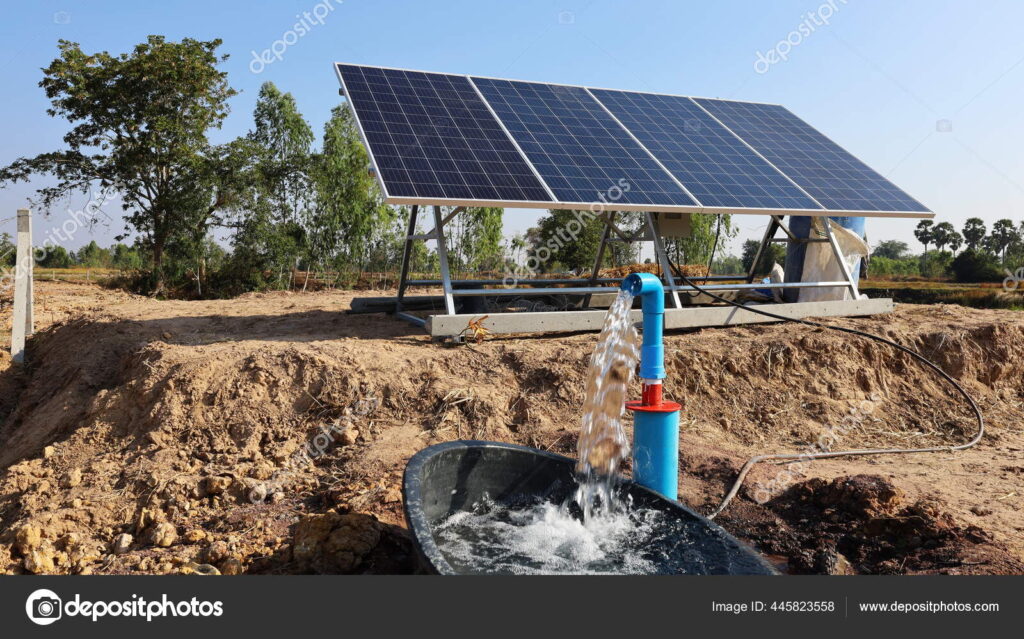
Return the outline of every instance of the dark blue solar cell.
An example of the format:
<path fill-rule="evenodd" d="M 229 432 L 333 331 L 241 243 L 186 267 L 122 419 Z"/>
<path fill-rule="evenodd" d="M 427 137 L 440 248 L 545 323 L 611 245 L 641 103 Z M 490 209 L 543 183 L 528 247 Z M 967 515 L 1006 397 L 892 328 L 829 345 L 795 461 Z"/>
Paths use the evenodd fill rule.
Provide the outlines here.
<path fill-rule="evenodd" d="M 338 65 L 347 96 L 359 120 L 388 197 L 405 197 L 437 200 L 527 201 L 551 202 L 551 197 L 474 89 L 466 77 L 345 65 Z"/>
<path fill-rule="evenodd" d="M 853 211 L 928 212 L 926 207 L 782 106 L 696 98 L 696 102 L 722 122 L 829 210 Z"/>
<path fill-rule="evenodd" d="M 610 90 L 590 89 L 591 93 L 673 174 L 701 204 L 707 207 L 787 209 L 822 209 L 812 199 L 688 98 L 684 97 Z"/>
<path fill-rule="evenodd" d="M 590 203 L 599 202 L 669 206 L 696 206 L 695 202 L 607 112 L 583 88 L 473 77 L 474 83 L 560 202 L 567 203 Z"/>

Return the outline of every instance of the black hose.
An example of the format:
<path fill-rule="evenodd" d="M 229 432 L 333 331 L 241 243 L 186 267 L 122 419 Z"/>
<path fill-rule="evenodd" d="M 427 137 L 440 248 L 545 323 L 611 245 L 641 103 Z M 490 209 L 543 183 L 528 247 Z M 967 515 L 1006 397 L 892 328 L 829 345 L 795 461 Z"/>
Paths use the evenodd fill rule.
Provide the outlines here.
<path fill-rule="evenodd" d="M 742 305 L 701 288 L 684 275 L 680 274 L 682 280 L 697 291 L 717 300 L 737 308 L 787 322 L 793 322 L 855 335 L 886 344 L 907 354 L 933 371 L 952 386 L 964 399 L 973 411 L 977 419 L 978 425 L 976 435 L 966 443 L 954 446 L 902 449 L 863 449 L 832 452 L 764 455 L 750 458 L 742 467 L 733 485 L 717 509 L 707 517 L 712 519 L 722 512 L 737 494 L 746 476 L 754 465 L 762 461 L 781 460 L 816 459 L 863 455 L 900 454 L 935 452 L 952 452 L 967 449 L 978 443 L 985 434 L 985 426 L 982 412 L 973 398 L 961 385 L 935 363 L 916 351 L 884 337 L 851 328 L 829 325 L 809 320 L 787 317 L 754 307 Z"/>

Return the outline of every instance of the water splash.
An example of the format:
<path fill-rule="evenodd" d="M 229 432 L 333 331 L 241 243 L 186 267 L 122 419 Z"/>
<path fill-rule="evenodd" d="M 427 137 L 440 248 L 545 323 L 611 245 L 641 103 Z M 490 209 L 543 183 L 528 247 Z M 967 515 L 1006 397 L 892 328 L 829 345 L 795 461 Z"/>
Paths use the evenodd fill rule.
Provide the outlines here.
<path fill-rule="evenodd" d="M 439 544 L 451 564 L 467 571 L 494 574 L 650 574 L 662 571 L 663 557 L 656 549 L 669 534 L 686 535 L 687 531 L 669 521 L 662 512 L 649 509 L 633 509 L 604 514 L 585 521 L 568 515 L 565 505 L 542 501 L 522 507 L 511 507 L 486 498 L 475 504 L 473 510 L 455 513 L 435 530 Z"/>
<path fill-rule="evenodd" d="M 581 431 L 577 447 L 578 459 L 576 468 L 581 480 L 574 499 L 582 510 L 585 521 L 602 512 L 610 512 L 619 508 L 614 499 L 613 482 L 622 461 L 629 455 L 630 446 L 622 424 L 627 391 L 639 358 L 637 332 L 630 319 L 634 296 L 628 291 L 620 290 L 608 312 L 588 369 Z"/>

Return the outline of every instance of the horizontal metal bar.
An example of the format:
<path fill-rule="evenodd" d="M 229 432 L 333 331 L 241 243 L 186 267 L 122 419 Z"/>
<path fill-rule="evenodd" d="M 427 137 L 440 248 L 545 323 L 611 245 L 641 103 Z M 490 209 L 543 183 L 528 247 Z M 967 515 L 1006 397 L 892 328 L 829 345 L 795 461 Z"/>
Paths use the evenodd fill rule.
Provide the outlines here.
<path fill-rule="evenodd" d="M 395 313 L 395 317 L 406 321 L 420 327 L 425 327 L 426 323 L 425 319 L 403 312 Z"/>
<path fill-rule="evenodd" d="M 559 278 L 557 279 L 522 279 L 514 280 L 516 284 L 531 285 L 552 285 L 559 284 L 590 283 L 589 278 Z M 480 279 L 478 280 L 452 280 L 452 286 L 479 285 L 483 286 L 490 285 L 505 285 L 505 280 L 493 279 Z M 702 281 L 727 281 L 744 279 L 744 275 L 724 275 L 720 276 L 698 277 L 690 277 L 691 280 Z M 441 286 L 441 280 L 410 280 L 406 282 L 406 286 Z M 623 278 L 597 278 L 593 283 L 620 284 Z"/>
<path fill-rule="evenodd" d="M 603 310 L 583 311 L 526 312 L 492 313 L 481 321 L 482 326 L 495 334 L 550 332 L 600 331 L 607 313 Z M 893 312 L 893 301 L 887 298 L 874 299 L 772 304 L 758 305 L 776 314 L 791 318 L 818 317 L 862 316 Z M 729 306 L 711 306 L 682 309 L 666 309 L 664 321 L 666 329 L 683 329 L 773 322 L 778 321 L 753 312 Z M 470 320 L 481 319 L 482 315 L 432 315 L 427 322 L 426 329 L 434 337 L 452 336 L 462 334 Z M 643 318 L 640 309 L 631 312 L 632 320 L 638 322 Z"/>
<path fill-rule="evenodd" d="M 488 289 L 457 289 L 453 291 L 453 296 L 501 296 L 564 295 L 582 295 L 606 293 L 616 291 L 611 287 L 564 287 L 566 288 Z M 701 289 L 711 291 L 727 291 L 761 289 L 818 288 L 843 287 L 849 287 L 849 282 L 793 282 L 785 283 L 727 284 L 702 286 Z M 697 292 L 695 288 L 685 285 L 677 285 L 673 287 L 665 286 L 666 290 Z"/>

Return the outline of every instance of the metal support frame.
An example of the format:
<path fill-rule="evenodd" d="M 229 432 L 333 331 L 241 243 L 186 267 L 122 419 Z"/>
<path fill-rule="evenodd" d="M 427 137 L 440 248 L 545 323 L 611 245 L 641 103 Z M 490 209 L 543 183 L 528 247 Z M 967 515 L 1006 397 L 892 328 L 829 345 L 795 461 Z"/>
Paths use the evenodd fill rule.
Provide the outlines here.
<path fill-rule="evenodd" d="M 831 228 L 832 220 L 826 216 L 822 218 L 824 232 L 831 247 L 845 279 L 848 283 L 849 289 L 854 300 L 858 299 L 859 295 L 858 285 L 846 261 L 846 259 Z"/>
<path fill-rule="evenodd" d="M 446 311 L 450 315 L 455 315 L 455 308 L 452 281 L 449 268 L 447 246 L 444 231 L 444 225 L 454 217 L 460 209 L 456 209 L 447 218 L 442 218 L 441 206 L 433 206 L 433 213 L 435 226 L 433 234 L 438 246 L 437 250 L 440 266 Z"/>
<path fill-rule="evenodd" d="M 637 232 L 630 234 L 623 232 L 616 223 L 617 212 L 607 212 L 600 216 L 604 226 L 593 266 L 588 277 L 581 278 L 535 279 L 516 280 L 516 284 L 530 286 L 526 288 L 519 286 L 496 288 L 482 288 L 506 284 L 508 280 L 453 280 L 450 269 L 445 226 L 466 207 L 457 207 L 444 216 L 441 206 L 432 206 L 434 227 L 429 233 L 417 234 L 415 229 L 420 206 L 414 205 L 411 210 L 406 236 L 398 292 L 394 307 L 395 316 L 425 328 L 430 332 L 443 331 L 434 336 L 450 336 L 451 321 L 467 324 L 474 316 L 456 314 L 455 297 L 495 297 L 561 295 L 581 295 L 586 308 L 595 294 L 614 293 L 616 289 L 598 285 L 618 281 L 598 277 L 609 242 L 652 242 L 657 262 L 662 271 L 665 289 L 673 312 L 690 313 L 699 309 L 684 309 L 679 292 L 696 292 L 695 287 L 678 284 L 654 214 L 644 213 L 643 227 Z M 797 238 L 780 216 L 772 215 L 747 276 L 707 276 L 703 281 L 745 280 L 745 283 L 703 284 L 702 289 L 713 291 L 738 291 L 756 289 L 827 288 L 848 287 L 855 302 L 859 296 L 857 285 L 842 253 L 831 227 L 831 220 L 823 218 L 824 238 Z M 844 278 L 840 281 L 818 282 L 754 283 L 756 267 L 768 245 L 777 241 L 828 242 L 840 264 Z M 446 315 L 433 316 L 427 320 L 403 311 L 405 294 L 409 286 L 441 286 Z M 441 279 L 409 280 L 413 242 L 436 240 Z M 510 322 L 499 318 L 513 315 L 534 316 L 538 313 L 495 313 L 490 321 L 497 321 L 503 326 Z M 864 311 L 860 306 L 849 305 L 850 315 Z M 578 324 L 567 319 L 556 323 L 561 327 Z M 884 305 L 872 307 L 869 313 L 886 311 Z M 576 283 L 584 286 L 556 288 L 550 287 Z M 785 234 L 784 239 L 775 237 L 780 228 Z M 574 311 L 581 316 L 594 311 Z M 830 307 L 830 314 L 839 312 Z M 546 326 L 549 319 L 539 323 Z M 790 305 L 779 303 L 778 308 Z M 583 321 L 581 327 L 590 325 Z"/>

